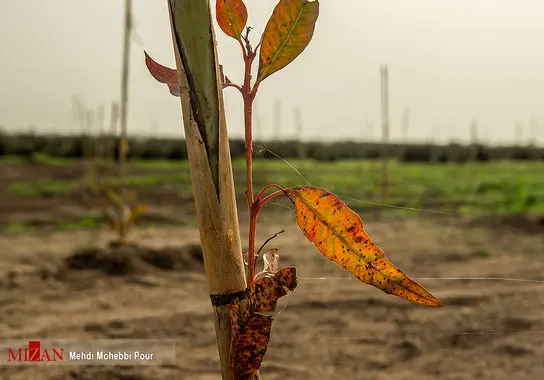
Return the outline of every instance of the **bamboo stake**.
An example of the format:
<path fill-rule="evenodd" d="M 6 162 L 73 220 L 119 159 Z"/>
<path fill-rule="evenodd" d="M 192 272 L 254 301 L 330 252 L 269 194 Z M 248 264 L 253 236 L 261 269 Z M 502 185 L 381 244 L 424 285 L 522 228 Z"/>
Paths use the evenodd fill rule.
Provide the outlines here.
<path fill-rule="evenodd" d="M 246 288 L 231 160 L 222 90 L 222 81 L 217 56 L 216 43 L 211 16 L 209 0 L 168 0 L 171 27 L 180 91 L 181 107 L 197 216 L 205 266 L 214 314 L 215 327 L 223 380 L 229 380 L 230 345 L 232 329 L 230 311 L 233 298 L 242 294 Z"/>
<path fill-rule="evenodd" d="M 132 25 L 132 0 L 125 0 L 124 23 L 124 29 L 122 75 L 121 88 L 120 121 L 121 127 L 119 153 L 119 160 L 118 164 L 119 172 L 119 177 L 123 191 L 125 185 L 124 180 L 126 156 L 128 151 L 127 134 L 127 121 L 128 91 L 129 69 L 130 45 L 130 40 Z"/>

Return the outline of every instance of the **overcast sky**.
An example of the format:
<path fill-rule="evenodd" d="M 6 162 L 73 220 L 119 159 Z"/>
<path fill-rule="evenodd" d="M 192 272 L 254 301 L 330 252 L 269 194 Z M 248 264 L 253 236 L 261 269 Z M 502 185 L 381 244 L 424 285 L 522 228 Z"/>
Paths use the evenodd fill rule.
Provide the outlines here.
<path fill-rule="evenodd" d="M 281 107 L 280 133 L 285 139 L 295 135 L 294 107 L 301 107 L 304 139 L 357 139 L 380 138 L 380 64 L 388 64 L 390 77 L 391 136 L 400 140 L 403 109 L 409 109 L 410 119 L 408 134 L 409 139 L 468 140 L 470 120 L 478 120 L 480 141 L 494 143 L 515 140 L 517 123 L 523 123 L 523 141 L 538 136 L 538 141 L 544 144 L 544 2 L 540 0 L 321 0 L 320 14 L 313 39 L 307 49 L 289 66 L 264 81 L 257 98 L 257 137 L 274 137 L 274 105 L 278 100 Z M 120 90 L 123 0 L 0 0 L 0 124 L 9 130 L 23 130 L 33 123 L 38 131 L 80 132 L 72 120 L 72 95 L 79 94 L 88 107 L 105 106 L 108 111 L 112 101 L 119 98 Z M 134 0 L 135 33 L 131 47 L 129 131 L 138 134 L 182 136 L 179 99 L 171 96 L 165 86 L 155 82 L 145 70 L 143 48 L 161 63 L 174 68 L 174 61 L 166 1 Z M 240 81 L 242 64 L 238 44 L 217 29 L 220 59 L 226 74 L 234 81 Z M 253 37 L 257 40 L 275 4 L 276 0 L 246 0 Z M 242 136 L 241 102 L 235 89 L 225 89 L 230 136 Z"/>

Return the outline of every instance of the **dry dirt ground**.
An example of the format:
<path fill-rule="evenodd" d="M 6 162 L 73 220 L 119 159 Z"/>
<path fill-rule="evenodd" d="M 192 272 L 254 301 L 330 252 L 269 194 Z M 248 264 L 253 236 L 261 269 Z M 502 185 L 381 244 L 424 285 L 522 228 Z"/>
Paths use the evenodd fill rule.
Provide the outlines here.
<path fill-rule="evenodd" d="M 363 214 L 367 232 L 393 262 L 443 301 L 445 308 L 433 309 L 409 303 L 361 283 L 321 256 L 303 236 L 291 218 L 265 210 L 258 234 L 260 242 L 284 227 L 286 231 L 271 243 L 279 249 L 282 266 L 296 265 L 300 282 L 296 290 L 282 300 L 262 369 L 263 379 L 386 379 L 390 380 L 427 379 L 544 379 L 544 230 L 535 227 L 527 233 L 511 227 L 454 217 L 385 215 L 381 220 Z M 100 253 L 112 238 L 111 232 L 102 229 L 64 232 L 46 228 L 18 235 L 0 233 L 0 334 L 5 339 L 167 338 L 177 340 L 177 364 L 169 367 L 66 367 L 0 367 L 2 379 L 26 380 L 57 379 L 157 380 L 164 379 L 218 379 L 218 358 L 206 281 L 198 246 L 198 232 L 194 226 L 173 226 L 157 228 L 139 228 L 133 235 L 136 246 L 117 252 L 115 261 L 105 259 Z M 27 219 L 41 213 L 50 215 L 70 204 L 65 200 L 30 199 L 20 203 L 5 196 L 0 203 L 0 220 Z M 518 278 L 535 281 L 478 280 L 452 279 L 458 277 Z"/>
<path fill-rule="evenodd" d="M 283 223 L 287 231 L 274 241 L 282 256 L 282 265 L 297 265 L 300 279 L 299 287 L 284 300 L 273 329 L 271 341 L 262 369 L 264 379 L 544 379 L 544 283 L 485 280 L 419 280 L 422 284 L 443 300 L 445 308 L 432 309 L 411 304 L 353 280 L 337 266 L 320 257 L 292 223 Z M 0 237 L 0 271 L 1 333 L 4 338 L 88 339 L 93 338 L 174 338 L 177 342 L 177 365 L 172 367 L 39 367 L 1 368 L 4 379 L 217 379 L 218 360 L 206 283 L 198 251 L 198 232 L 195 228 L 175 227 L 138 231 L 138 244 L 149 248 L 151 260 L 137 259 L 137 252 L 113 268 L 80 269 L 72 254 L 79 248 L 105 246 L 112 235 L 105 230 Z M 367 231 L 397 265 L 413 277 L 514 277 L 544 280 L 543 235 L 525 236 L 516 231 L 463 226 L 458 221 L 432 220 L 417 218 L 402 220 L 387 217 L 379 222 L 367 223 Z M 270 223 L 260 229 L 261 238 L 272 234 L 281 226 Z M 177 251 L 164 249 L 152 251 L 166 246 L 182 248 Z"/>

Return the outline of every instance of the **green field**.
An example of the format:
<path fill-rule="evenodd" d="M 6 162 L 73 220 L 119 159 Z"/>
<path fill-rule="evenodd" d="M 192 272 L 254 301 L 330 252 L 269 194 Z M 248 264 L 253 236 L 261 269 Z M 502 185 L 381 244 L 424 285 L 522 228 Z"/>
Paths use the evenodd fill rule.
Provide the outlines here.
<path fill-rule="evenodd" d="M 360 208 L 388 206 L 392 208 L 401 207 L 436 210 L 449 210 L 464 214 L 494 214 L 536 212 L 544 212 L 544 161 L 496 161 L 484 163 L 450 164 L 415 164 L 392 161 L 389 165 L 390 186 L 386 197 L 382 199 L 380 195 L 381 171 L 381 162 L 368 160 L 342 160 L 330 162 L 307 160 L 258 160 L 254 160 L 254 181 L 256 191 L 271 182 L 286 187 L 308 184 L 324 188 L 342 197 L 351 207 Z M 187 161 L 140 161 L 134 160 L 130 163 L 126 183 L 133 188 L 147 188 L 151 187 L 185 193 L 192 192 Z M 64 180 L 49 178 L 36 178 L 31 181 L 11 181 L 8 185 L 8 191 L 21 197 L 37 196 L 41 194 L 63 194 L 78 190 L 83 182 L 79 179 Z M 238 159 L 233 162 L 237 192 L 243 194 L 245 183 L 245 161 Z M 54 159 L 42 156 L 38 165 L 65 167 L 76 165 L 76 161 Z M 112 186 L 119 185 L 119 178 L 105 178 L 106 183 Z M 18 160 L 8 157 L 0 162 L 13 164 Z"/>

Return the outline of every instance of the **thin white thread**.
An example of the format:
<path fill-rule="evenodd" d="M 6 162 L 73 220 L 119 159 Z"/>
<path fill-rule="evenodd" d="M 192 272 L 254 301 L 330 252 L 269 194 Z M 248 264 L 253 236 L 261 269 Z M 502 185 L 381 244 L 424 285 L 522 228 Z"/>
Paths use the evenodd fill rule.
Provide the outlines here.
<path fill-rule="evenodd" d="M 502 281 L 525 282 L 540 283 L 544 283 L 544 280 L 528 279 L 517 278 L 499 277 L 423 277 L 421 278 L 416 278 L 419 280 L 479 280 Z"/>
<path fill-rule="evenodd" d="M 341 198 L 381 207 L 388 208 L 411 211 L 415 211 L 430 214 L 453 216 L 470 220 L 479 220 L 492 224 L 493 220 L 486 217 L 465 215 L 452 211 L 429 209 L 411 207 L 394 205 L 380 203 L 380 202 L 364 200 L 352 197 L 342 196 L 341 194 Z M 255 144 L 255 146 L 261 149 L 256 155 L 260 154 L 262 151 L 266 151 L 273 155 L 282 161 L 287 165 L 304 181 L 306 185 L 313 186 L 301 173 L 298 169 L 287 160 L 263 145 Z M 507 228 L 515 232 L 528 236 L 532 236 L 532 234 L 512 226 L 508 226 Z"/>
<path fill-rule="evenodd" d="M 307 185 L 311 185 L 311 183 L 302 175 L 300 171 L 284 158 L 262 145 L 255 144 L 255 146 L 259 147 L 261 150 L 266 151 L 270 153 L 282 161 L 286 164 L 299 175 L 299 176 Z M 256 153 L 259 154 L 260 152 Z"/>
<path fill-rule="evenodd" d="M 499 277 L 423 277 L 414 279 L 418 280 L 478 280 L 501 281 L 523 282 L 540 283 L 544 283 L 544 280 L 528 279 L 517 278 Z M 355 278 L 333 277 L 304 277 L 298 279 L 303 280 L 351 280 L 349 281 L 355 280 L 360 281 Z"/>
<path fill-rule="evenodd" d="M 544 331 L 531 331 L 533 330 L 525 331 L 507 331 L 491 330 L 491 331 L 469 332 L 460 332 L 450 334 L 452 335 L 492 335 L 513 334 L 520 334 L 526 332 L 524 333 L 537 334 L 544 334 Z"/>

